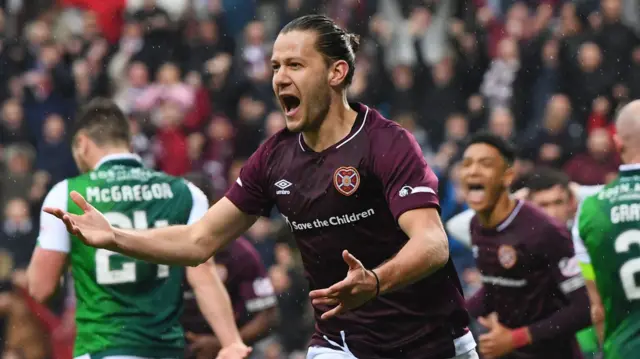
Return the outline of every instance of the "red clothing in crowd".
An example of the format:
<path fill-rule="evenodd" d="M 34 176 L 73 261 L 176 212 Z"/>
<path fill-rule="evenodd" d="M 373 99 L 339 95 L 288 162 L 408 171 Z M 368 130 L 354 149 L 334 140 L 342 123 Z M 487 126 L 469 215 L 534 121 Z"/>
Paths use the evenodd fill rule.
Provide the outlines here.
<path fill-rule="evenodd" d="M 126 0 L 60 0 L 59 4 L 64 7 L 76 7 L 94 12 L 98 24 L 103 34 L 108 41 L 113 44 L 117 43 L 120 37 L 122 29 L 124 25 L 124 16 L 126 9 Z"/>

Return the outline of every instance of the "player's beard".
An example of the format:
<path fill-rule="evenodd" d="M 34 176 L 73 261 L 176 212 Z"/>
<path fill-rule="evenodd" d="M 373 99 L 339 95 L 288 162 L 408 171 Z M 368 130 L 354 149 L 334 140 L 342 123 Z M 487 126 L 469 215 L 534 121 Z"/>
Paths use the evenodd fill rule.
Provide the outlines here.
<path fill-rule="evenodd" d="M 302 131 L 317 131 L 324 121 L 329 111 L 331 104 L 331 97 L 330 88 L 325 85 L 323 86 L 317 86 L 318 90 L 311 95 L 307 104 L 306 104 L 308 112 L 307 111 L 306 122 Z"/>

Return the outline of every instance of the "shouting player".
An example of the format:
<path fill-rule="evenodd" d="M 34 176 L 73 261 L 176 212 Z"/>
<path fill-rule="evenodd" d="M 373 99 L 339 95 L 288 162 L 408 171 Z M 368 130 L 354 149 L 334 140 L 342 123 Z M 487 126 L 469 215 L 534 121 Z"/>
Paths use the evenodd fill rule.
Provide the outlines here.
<path fill-rule="evenodd" d="M 476 212 L 471 224 L 471 234 L 478 267 L 482 275 L 483 288 L 468 301 L 469 312 L 489 331 L 480 337 L 480 351 L 487 359 L 500 357 L 557 359 L 582 358 L 575 340 L 575 332 L 590 325 L 589 301 L 580 270 L 575 258 L 570 234 L 565 225 L 544 213 L 537 207 L 510 197 L 509 188 L 514 176 L 513 168 L 514 152 L 508 143 L 493 134 L 479 133 L 472 138 L 463 155 L 461 177 L 468 205 Z"/>
<path fill-rule="evenodd" d="M 100 212 L 82 197 L 87 193 L 73 192 L 71 197 L 85 213 L 79 214 L 52 207 L 44 210 L 63 220 L 69 230 L 89 245 L 163 263 L 200 264 L 250 227 L 260 215 L 268 215 L 274 205 L 289 223 L 301 253 L 317 322 L 307 358 L 325 359 L 354 357 L 372 359 L 401 358 L 424 359 L 477 358 L 474 340 L 467 327 L 469 320 L 464 304 L 460 282 L 449 256 L 448 242 L 440 219 L 436 177 L 425 161 L 417 143 L 411 134 L 364 104 L 346 102 L 347 88 L 353 78 L 358 39 L 340 28 L 329 18 L 318 14 L 296 18 L 282 29 L 273 45 L 273 91 L 285 112 L 286 128 L 269 139 L 254 153 L 225 197 L 218 201 L 201 220 L 191 225 L 139 231 L 111 227 Z"/>
<path fill-rule="evenodd" d="M 597 290 L 588 292 L 592 297 L 594 322 L 602 321 L 601 313 L 604 309 L 604 354 L 607 359 L 624 359 L 637 357 L 640 350 L 640 253 L 640 100 L 635 100 L 621 109 L 616 120 L 616 133 L 615 142 L 623 162 L 618 177 L 606 186 L 601 192 L 589 197 L 583 202 L 578 217 L 576 243 L 576 251 L 587 280 L 595 280 Z"/>
<path fill-rule="evenodd" d="M 185 268 L 176 266 L 158 265 L 120 255 L 107 249 L 97 249 L 85 245 L 74 236 L 69 236 L 64 224 L 47 216 L 42 216 L 38 243 L 28 270 L 28 285 L 30 293 L 38 300 L 45 300 L 54 293 L 67 263 L 71 266 L 77 300 L 76 316 L 77 328 L 74 357 L 93 358 L 125 357 L 132 358 L 182 358 L 184 354 L 184 338 L 180 320 L 182 304 L 182 286 Z M 143 167 L 140 158 L 129 152 L 130 135 L 128 122 L 118 107 L 109 100 L 95 99 L 77 119 L 73 135 L 72 151 L 77 165 L 84 174 L 56 184 L 45 198 L 44 205 L 62 208 L 69 213 L 79 213 L 83 210 L 68 199 L 71 191 L 82 192 L 91 204 L 105 213 L 101 220 L 115 227 L 126 229 L 160 228 L 171 225 L 195 223 L 208 209 L 208 201 L 203 193 L 190 183 Z M 201 300 L 202 310 L 226 349 L 221 357 L 244 358 L 250 350 L 241 341 L 224 286 L 216 275 L 203 266 L 186 269 L 186 276 Z"/>

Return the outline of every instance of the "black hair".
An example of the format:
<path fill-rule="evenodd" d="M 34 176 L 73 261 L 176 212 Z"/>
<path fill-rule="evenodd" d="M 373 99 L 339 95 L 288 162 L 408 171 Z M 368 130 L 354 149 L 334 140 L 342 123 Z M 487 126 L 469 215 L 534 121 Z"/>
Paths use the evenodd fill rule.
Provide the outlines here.
<path fill-rule="evenodd" d="M 81 130 L 97 144 L 101 145 L 119 143 L 125 144 L 128 146 L 131 140 L 131 134 L 128 120 L 116 103 L 109 99 L 98 97 L 89 102 L 81 111 L 76 118 L 72 131 L 73 139 Z"/>
<path fill-rule="evenodd" d="M 516 158 L 516 151 L 513 144 L 501 137 L 490 132 L 485 131 L 481 131 L 471 136 L 466 146 L 466 148 L 474 144 L 483 143 L 495 148 L 501 155 L 509 166 L 513 165 Z"/>
<path fill-rule="evenodd" d="M 317 32 L 316 48 L 326 59 L 329 62 L 334 62 L 340 60 L 347 62 L 349 69 L 344 81 L 346 86 L 350 85 L 354 76 L 356 54 L 359 48 L 360 42 L 360 37 L 355 34 L 347 32 L 341 28 L 330 18 L 324 15 L 317 15 L 313 14 L 296 18 L 283 27 L 280 33 L 284 34 L 293 31 L 313 31 Z"/>
<path fill-rule="evenodd" d="M 525 181 L 525 187 L 528 188 L 531 194 L 550 189 L 558 185 L 567 190 L 569 190 L 570 179 L 564 172 L 550 168 L 543 167 L 535 170 L 531 174 L 530 173 Z"/>

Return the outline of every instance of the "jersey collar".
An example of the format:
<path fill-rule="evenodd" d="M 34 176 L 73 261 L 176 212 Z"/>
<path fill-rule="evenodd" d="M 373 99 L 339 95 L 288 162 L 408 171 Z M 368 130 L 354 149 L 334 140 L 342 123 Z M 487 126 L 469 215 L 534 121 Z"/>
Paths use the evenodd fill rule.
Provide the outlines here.
<path fill-rule="evenodd" d="M 640 170 L 640 163 L 634 163 L 630 164 L 623 164 L 619 166 L 619 170 L 622 171 L 635 171 Z"/>
<path fill-rule="evenodd" d="M 120 153 L 118 154 L 112 154 L 104 156 L 96 165 L 94 169 L 98 169 L 106 163 L 109 162 L 119 161 L 132 162 L 136 162 L 141 165 L 143 160 L 138 155 L 131 153 Z"/>

